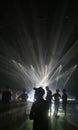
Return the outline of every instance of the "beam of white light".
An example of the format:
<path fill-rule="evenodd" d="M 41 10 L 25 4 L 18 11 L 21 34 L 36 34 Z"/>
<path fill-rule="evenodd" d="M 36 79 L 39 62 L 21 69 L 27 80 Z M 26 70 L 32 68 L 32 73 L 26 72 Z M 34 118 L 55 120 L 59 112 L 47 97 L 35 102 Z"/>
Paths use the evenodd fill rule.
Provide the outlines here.
<path fill-rule="evenodd" d="M 66 81 L 65 79 L 64 87 L 68 81 L 76 68 L 77 68 L 77 65 L 75 65 L 72 67 L 67 71 L 62 74 L 60 74 L 60 73 L 62 69 L 62 65 L 59 66 L 55 71 L 51 77 L 51 78 L 48 79 L 48 77 L 51 72 L 52 71 L 48 72 L 47 69 L 48 66 L 46 65 L 44 68 L 45 73 L 41 72 L 40 68 L 39 70 L 39 74 L 38 72 L 33 66 L 32 64 L 29 68 L 28 66 L 26 67 L 25 67 L 19 63 L 18 63 L 15 61 L 12 62 L 16 65 L 17 68 L 22 74 L 23 75 L 26 77 L 28 77 L 31 82 L 33 83 L 33 81 L 36 87 L 43 86 L 44 89 L 46 87 L 44 86 L 50 85 L 51 82 L 51 84 L 56 81 L 57 83 L 58 81 L 58 80 L 64 77 L 67 77 Z M 38 75 L 40 74 L 40 71 L 42 75 Z"/>
<path fill-rule="evenodd" d="M 21 23 L 22 28 L 21 33 L 22 35 L 18 37 L 17 35 L 17 41 L 13 41 L 16 48 L 13 47 L 15 46 L 9 46 L 6 48 L 4 48 L 4 51 L 6 55 L 7 56 L 3 59 L 2 60 L 0 56 L 0 62 L 4 62 L 1 64 L 4 65 L 4 66 L 0 68 L 0 72 L 2 72 L 6 73 L 6 74 L 14 77 L 14 79 L 15 81 L 15 78 L 19 80 L 17 80 L 19 83 L 21 77 L 21 80 L 24 81 L 25 85 L 28 86 L 30 82 L 32 86 L 42 86 L 45 88 L 46 85 L 49 85 L 56 81 L 56 88 L 58 85 L 58 81 L 63 78 L 67 75 L 71 75 L 68 77 L 70 78 L 73 73 L 73 69 L 74 71 L 77 66 L 74 66 L 72 71 L 69 71 L 69 69 L 66 73 L 60 74 L 63 67 L 67 65 L 71 60 L 78 52 L 78 41 L 76 41 L 68 51 L 62 56 L 62 53 L 64 49 L 64 47 L 67 43 L 71 36 L 74 25 L 72 25 L 71 24 L 70 29 L 64 37 L 61 32 L 66 33 L 66 32 L 67 31 L 63 32 L 64 19 L 66 8 L 66 4 L 64 4 L 62 8 L 61 14 L 62 14 L 59 20 L 57 20 L 54 24 L 54 28 L 52 25 L 52 29 L 51 32 L 53 33 L 50 33 L 51 39 L 49 37 L 49 42 L 52 43 L 51 49 L 51 53 L 49 56 L 48 62 L 46 58 L 48 53 L 46 53 L 45 48 L 43 51 L 42 47 L 42 43 L 46 41 L 46 33 L 44 34 L 45 38 L 45 40 L 43 40 L 43 36 L 42 35 L 42 39 L 40 35 L 39 36 L 40 30 L 40 23 L 38 27 L 36 22 L 33 32 L 35 32 L 34 37 L 36 38 L 34 38 L 38 44 L 38 57 L 36 56 L 36 52 L 33 46 L 33 41 L 31 36 L 27 31 L 24 26 L 25 26 L 24 21 L 22 25 Z M 69 80 L 68 78 L 68 81 L 65 77 L 65 85 Z M 29 61 L 25 63 L 25 61 L 23 62 L 23 57 L 24 59 L 24 60 Z M 45 52 L 45 56 L 44 57 L 43 52 Z M 61 42 L 60 46 L 59 44 L 60 42 L 61 40 Z M 9 62 L 12 61 L 12 64 Z M 46 32 L 47 32 L 46 28 L 45 31 Z M 17 45 L 18 47 L 19 49 L 17 49 Z M 56 24 L 57 22 L 58 24 L 58 25 Z M 23 55 L 21 55 L 22 52 Z M 61 58 L 58 57 L 61 56 Z M 20 29 L 19 27 L 19 29 L 18 32 Z M 5 59 L 7 58 L 8 60 Z M 48 42 L 46 43 L 48 44 Z M 26 42 L 27 44 L 25 44 Z M 28 44 L 28 46 L 26 45 Z M 20 49 L 20 53 L 19 52 Z M 27 54 L 26 52 L 27 50 Z M 45 62 L 46 60 L 47 62 Z M 37 18 L 36 19 L 37 21 Z M 26 64 L 27 63 L 29 64 Z"/>
<path fill-rule="evenodd" d="M 67 79 L 64 84 L 64 88 L 65 87 L 72 75 L 76 69 L 77 67 L 77 65 L 73 66 L 73 67 L 68 77 L 67 78 Z"/>
<path fill-rule="evenodd" d="M 63 82 L 63 84 L 65 84 L 69 81 L 67 80 L 70 79 L 70 78 L 77 67 L 77 65 L 74 65 L 74 66 L 70 68 L 61 74 L 60 73 L 58 74 L 59 69 L 57 69 L 53 75 L 52 79 L 50 80 L 49 81 L 49 86 L 51 82 L 52 85 L 54 82 L 58 82 L 59 79 L 62 79 L 60 80 L 64 79 Z"/>
<path fill-rule="evenodd" d="M 78 40 L 76 41 L 75 42 L 72 46 L 65 54 L 65 55 L 59 60 L 58 65 L 59 63 L 63 65 L 63 67 L 69 63 L 74 56 L 75 58 L 75 56 L 78 52 Z"/>

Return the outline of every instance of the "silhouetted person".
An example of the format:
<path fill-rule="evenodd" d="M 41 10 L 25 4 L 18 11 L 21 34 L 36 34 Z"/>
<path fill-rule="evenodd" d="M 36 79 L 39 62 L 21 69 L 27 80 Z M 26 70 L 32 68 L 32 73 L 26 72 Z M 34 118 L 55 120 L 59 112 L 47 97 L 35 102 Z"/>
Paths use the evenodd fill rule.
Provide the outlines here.
<path fill-rule="evenodd" d="M 50 87 L 46 86 L 47 96 L 46 94 L 46 99 L 49 104 L 49 105 L 50 115 L 51 113 L 51 109 L 52 97 L 52 91 L 48 88 Z"/>
<path fill-rule="evenodd" d="M 64 88 L 63 90 L 62 93 L 63 91 L 62 100 L 62 106 L 64 111 L 65 117 L 66 115 L 66 111 L 67 101 L 67 97 L 66 90 Z"/>
<path fill-rule="evenodd" d="M 11 87 L 7 86 L 5 91 L 3 91 L 2 98 L 2 102 L 5 103 L 9 103 L 11 100 L 11 93 L 10 88 Z"/>
<path fill-rule="evenodd" d="M 35 99 L 34 104 L 33 102 L 31 109 L 30 114 L 29 118 L 30 116 L 30 120 L 33 120 L 33 130 L 48 130 L 48 112 L 49 106 L 47 101 L 43 99 L 43 96 L 45 93 L 44 89 L 41 87 L 37 88 L 35 90 Z"/>
<path fill-rule="evenodd" d="M 54 115 L 57 116 L 58 112 L 59 104 L 59 100 L 61 97 L 59 93 L 59 89 L 56 89 L 56 93 L 55 93 L 51 96 L 54 97 L 55 110 Z"/>
<path fill-rule="evenodd" d="M 36 101 L 36 97 L 34 93 L 34 101 Z M 36 91 L 38 89 L 34 87 L 33 89 Z M 36 92 L 35 91 L 35 93 L 36 93 Z"/>
<path fill-rule="evenodd" d="M 28 97 L 27 92 L 26 94 L 26 90 L 23 90 L 23 92 L 18 98 L 19 100 L 20 98 L 22 102 L 26 102 Z"/>

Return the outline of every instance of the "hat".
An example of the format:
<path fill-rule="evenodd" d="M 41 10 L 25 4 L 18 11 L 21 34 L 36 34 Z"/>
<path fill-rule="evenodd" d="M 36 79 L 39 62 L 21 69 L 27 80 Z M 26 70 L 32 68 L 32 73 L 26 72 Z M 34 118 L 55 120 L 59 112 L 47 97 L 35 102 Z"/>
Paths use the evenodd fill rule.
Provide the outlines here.
<path fill-rule="evenodd" d="M 41 95 L 43 96 L 45 93 L 44 89 L 41 87 L 37 88 L 33 88 L 36 92 L 36 94 Z"/>
<path fill-rule="evenodd" d="M 35 87 L 32 89 L 36 90 L 39 89 Z"/>

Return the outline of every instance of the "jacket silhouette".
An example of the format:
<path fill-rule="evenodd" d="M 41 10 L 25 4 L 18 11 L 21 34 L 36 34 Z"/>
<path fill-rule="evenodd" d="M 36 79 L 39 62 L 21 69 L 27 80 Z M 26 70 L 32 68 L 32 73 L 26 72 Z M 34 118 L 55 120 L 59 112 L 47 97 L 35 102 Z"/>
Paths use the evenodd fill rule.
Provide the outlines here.
<path fill-rule="evenodd" d="M 36 89 L 35 92 L 35 97 L 36 99 L 32 105 L 30 113 L 30 119 L 33 120 L 33 130 L 48 130 L 48 113 L 49 105 L 47 101 L 43 99 L 43 97 L 44 93 L 45 93 L 43 88 L 40 87 Z"/>

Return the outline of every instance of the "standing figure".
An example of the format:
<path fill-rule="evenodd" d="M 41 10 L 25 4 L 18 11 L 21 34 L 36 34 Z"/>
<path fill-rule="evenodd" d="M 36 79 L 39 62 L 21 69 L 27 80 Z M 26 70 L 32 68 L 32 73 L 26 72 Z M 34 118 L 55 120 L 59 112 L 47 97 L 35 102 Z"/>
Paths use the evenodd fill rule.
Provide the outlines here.
<path fill-rule="evenodd" d="M 8 86 L 6 86 L 6 90 L 4 92 L 3 90 L 2 97 L 2 102 L 4 103 L 8 103 L 6 104 L 10 103 L 11 99 L 11 94 L 10 87 Z"/>
<path fill-rule="evenodd" d="M 33 121 L 33 130 L 48 130 L 48 111 L 49 107 L 47 101 L 43 99 L 43 96 L 45 93 L 44 89 L 41 87 L 33 89 L 35 90 L 35 100 L 33 104 L 32 105 L 30 112 L 30 117 L 29 115 L 31 121 L 32 119 Z"/>
<path fill-rule="evenodd" d="M 25 89 L 24 89 L 22 94 L 18 97 L 19 100 L 20 98 L 22 102 L 26 102 L 28 97 L 28 96 Z"/>
<path fill-rule="evenodd" d="M 51 96 L 54 97 L 55 110 L 54 115 L 57 116 L 58 112 L 59 104 L 59 100 L 61 97 L 59 93 L 59 89 L 56 89 L 56 93 L 55 93 Z"/>
<path fill-rule="evenodd" d="M 64 88 L 63 90 L 62 93 L 63 91 L 62 100 L 62 105 L 65 116 L 66 116 L 66 111 L 67 101 L 67 97 L 66 90 Z"/>
<path fill-rule="evenodd" d="M 50 114 L 51 116 L 51 109 L 52 97 L 52 91 L 48 88 L 50 87 L 46 86 L 47 96 L 46 94 L 46 99 L 49 105 Z"/>

